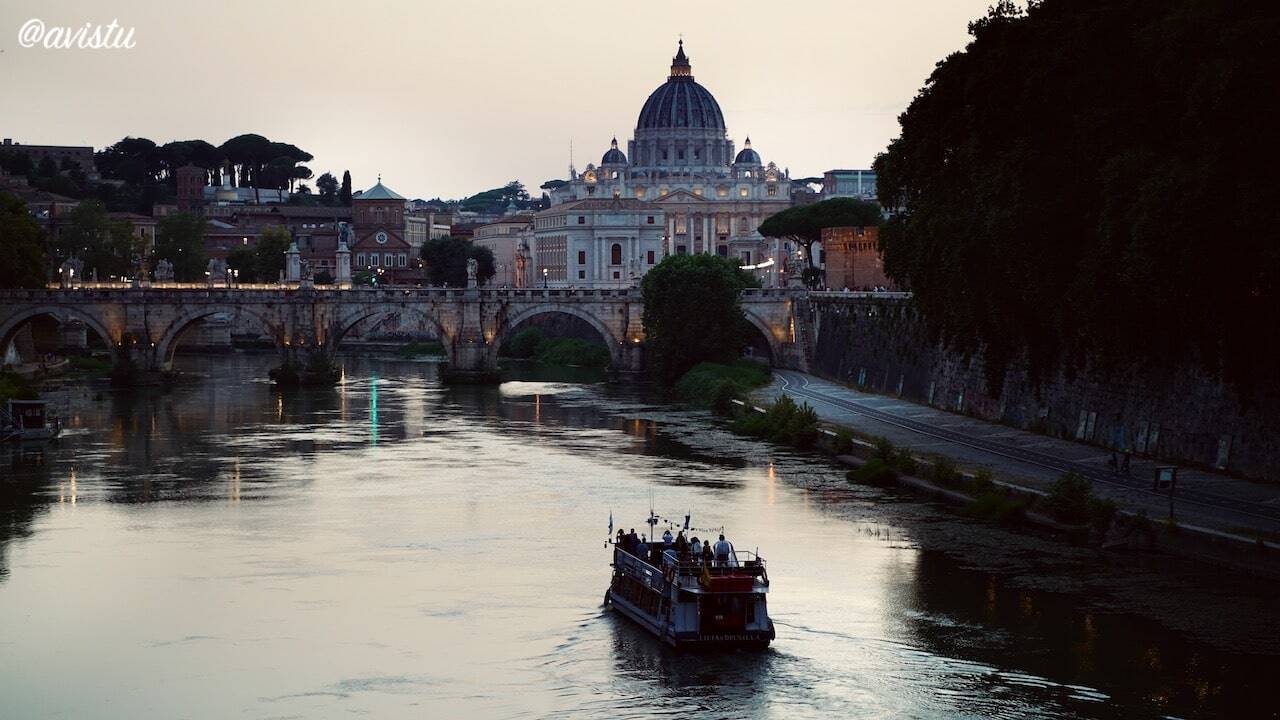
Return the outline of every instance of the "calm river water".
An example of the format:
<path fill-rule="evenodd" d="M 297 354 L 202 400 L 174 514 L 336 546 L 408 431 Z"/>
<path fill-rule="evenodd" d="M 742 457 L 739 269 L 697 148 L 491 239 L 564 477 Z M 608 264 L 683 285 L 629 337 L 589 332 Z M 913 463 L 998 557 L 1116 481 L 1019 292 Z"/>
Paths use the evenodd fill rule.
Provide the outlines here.
<path fill-rule="evenodd" d="M 1209 649 L 1130 615 L 1100 612 L 1066 596 L 1020 587 L 999 575 L 964 567 L 918 539 L 943 527 L 968 534 L 966 522 L 909 498 L 845 484 L 842 471 L 817 457 L 797 455 L 735 437 L 705 415 L 664 406 L 645 385 L 538 379 L 531 370 L 498 387 L 442 387 L 431 362 L 348 358 L 345 383 L 337 389 L 280 394 L 263 380 L 270 356 L 236 353 L 215 359 L 185 358 L 186 367 L 208 379 L 164 392 L 112 393 L 91 382 L 70 382 L 50 395 L 69 420 L 66 436 L 42 453 L 5 451 L 0 493 L 0 717 L 126 718 L 533 717 L 1007 718 L 1269 716 L 1275 660 Z M 694 526 L 726 526 L 731 541 L 760 550 L 769 563 L 777 641 L 767 652 L 723 655 L 678 654 L 600 606 L 610 573 L 604 541 L 610 511 L 619 525 L 640 527 L 652 497 L 660 513 L 692 512 Z"/>

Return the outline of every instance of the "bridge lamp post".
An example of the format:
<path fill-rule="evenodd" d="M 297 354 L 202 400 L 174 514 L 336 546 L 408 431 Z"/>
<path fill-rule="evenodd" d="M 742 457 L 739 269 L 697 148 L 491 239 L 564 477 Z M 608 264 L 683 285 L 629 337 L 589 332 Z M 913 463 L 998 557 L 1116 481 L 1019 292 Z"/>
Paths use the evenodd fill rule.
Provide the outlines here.
<path fill-rule="evenodd" d="M 548 279 L 549 269 L 545 267 L 542 270 L 544 281 L 544 289 L 548 288 Z"/>
<path fill-rule="evenodd" d="M 232 272 L 234 280 L 234 284 L 238 289 L 239 283 L 238 279 L 239 275 L 239 269 L 233 269 Z"/>

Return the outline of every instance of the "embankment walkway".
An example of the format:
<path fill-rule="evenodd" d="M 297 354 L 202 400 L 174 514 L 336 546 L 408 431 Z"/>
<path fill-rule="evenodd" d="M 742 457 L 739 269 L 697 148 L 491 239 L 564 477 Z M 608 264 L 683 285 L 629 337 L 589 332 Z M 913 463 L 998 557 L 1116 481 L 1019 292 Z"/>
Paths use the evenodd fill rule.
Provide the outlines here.
<path fill-rule="evenodd" d="M 1129 473 L 1114 472 L 1107 463 L 1112 456 L 1108 449 L 1050 437 L 960 415 L 893 397 L 864 392 L 795 371 L 777 370 L 772 384 L 757 393 L 757 399 L 769 401 L 784 393 L 813 407 L 822 420 L 851 428 L 857 432 L 886 437 L 897 446 L 909 448 L 917 454 L 947 456 L 968 469 L 988 468 L 998 480 L 1042 492 L 1068 470 L 1090 479 L 1097 495 L 1114 500 L 1121 509 L 1133 512 L 1144 510 L 1154 521 L 1173 516 L 1181 527 L 1252 538 L 1263 537 L 1275 544 L 1280 535 L 1280 484 L 1249 481 L 1193 468 L 1179 467 L 1175 493 L 1152 490 L 1155 467 L 1169 465 L 1133 456 Z"/>

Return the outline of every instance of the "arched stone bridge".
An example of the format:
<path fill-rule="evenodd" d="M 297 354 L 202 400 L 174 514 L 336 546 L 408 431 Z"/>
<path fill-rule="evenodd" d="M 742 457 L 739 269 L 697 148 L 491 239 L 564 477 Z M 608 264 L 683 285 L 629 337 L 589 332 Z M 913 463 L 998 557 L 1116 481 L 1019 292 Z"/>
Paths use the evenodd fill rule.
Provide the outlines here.
<path fill-rule="evenodd" d="M 482 373 L 496 369 L 497 351 L 504 338 L 526 320 L 553 312 L 574 316 L 594 327 L 610 349 L 613 368 L 633 371 L 643 369 L 642 299 L 640 290 L 369 288 L 338 290 L 309 288 L 229 289 L 194 286 L 179 288 L 90 288 L 0 291 L 0 353 L 5 350 L 21 327 L 36 317 L 51 316 L 61 323 L 79 322 L 102 339 L 117 362 L 127 359 L 150 371 L 168 370 L 182 335 L 198 321 L 217 315 L 227 316 L 235 325 L 254 324 L 271 338 L 286 359 L 296 359 L 297 354 L 321 352 L 331 356 L 356 324 L 393 318 L 400 324 L 437 332 L 453 370 Z M 762 289 L 745 291 L 742 303 L 747 320 L 758 330 L 775 366 L 807 369 L 804 330 L 808 313 L 796 310 L 804 301 L 804 291 Z"/>

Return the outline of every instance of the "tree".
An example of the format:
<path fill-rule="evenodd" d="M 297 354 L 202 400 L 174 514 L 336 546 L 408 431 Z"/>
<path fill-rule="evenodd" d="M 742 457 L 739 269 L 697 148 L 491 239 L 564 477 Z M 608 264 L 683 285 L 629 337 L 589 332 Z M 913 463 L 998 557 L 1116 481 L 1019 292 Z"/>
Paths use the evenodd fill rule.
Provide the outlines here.
<path fill-rule="evenodd" d="M 747 341 L 747 323 L 739 306 L 742 289 L 759 286 L 759 281 L 731 260 L 712 255 L 671 255 L 648 271 L 641 282 L 644 301 L 643 322 L 655 373 L 661 382 L 670 384 L 699 362 L 731 362 L 738 358 Z"/>
<path fill-rule="evenodd" d="M 254 249 L 240 244 L 228 253 L 226 260 L 227 267 L 236 273 L 235 277 L 239 282 L 248 283 L 254 283 L 264 281 L 258 274 L 257 261 L 257 255 Z"/>
<path fill-rule="evenodd" d="M 126 221 L 111 221 L 104 204 L 94 200 L 85 200 L 68 214 L 55 243 L 54 249 L 59 261 L 75 257 L 84 262 L 83 271 L 86 277 L 91 277 L 95 272 L 103 280 L 113 277 L 126 277 L 132 274 L 136 260 L 141 250 L 141 241 L 133 233 L 132 224 Z"/>
<path fill-rule="evenodd" d="M 288 229 L 279 225 L 271 225 L 262 231 L 254 248 L 255 256 L 254 266 L 257 278 L 262 282 L 273 282 L 278 280 L 281 272 L 285 269 L 286 253 L 293 242 L 292 237 Z"/>
<path fill-rule="evenodd" d="M 337 205 L 339 184 L 337 180 L 331 173 L 326 172 L 317 178 L 315 183 L 318 193 L 320 204 L 327 206 Z"/>
<path fill-rule="evenodd" d="M 155 262 L 161 259 L 165 259 L 172 263 L 176 280 L 185 282 L 200 281 L 204 280 L 207 266 L 204 244 L 205 221 L 201 217 L 187 213 L 174 213 L 160 219 L 157 226 L 155 245 L 151 266 L 155 268 Z"/>
<path fill-rule="evenodd" d="M 0 251 L 5 259 L 0 265 L 0 288 L 39 288 L 44 286 L 47 278 L 43 231 L 29 213 L 22 199 L 0 192 Z"/>
<path fill-rule="evenodd" d="M 880 208 L 876 204 L 852 198 L 836 198 L 826 201 L 788 208 L 765 219 L 757 230 L 766 237 L 785 239 L 803 247 L 807 268 L 815 269 L 813 243 L 821 241 L 821 230 L 831 227 L 855 227 L 876 226 L 880 224 L 882 217 Z"/>
<path fill-rule="evenodd" d="M 344 171 L 338 198 L 339 205 L 346 207 L 351 206 L 353 193 L 351 176 L 349 171 Z"/>
<path fill-rule="evenodd" d="M 982 350 L 990 392 L 999 393 L 1007 366 L 1025 358 L 1036 377 L 1059 369 L 1200 366 L 1235 383 L 1242 398 L 1263 398 L 1256 390 L 1280 387 L 1280 257 L 1274 237 L 1280 222 L 1280 177 L 1273 171 L 1280 156 L 1280 95 L 1267 91 L 1280 68 L 1280 5 L 1254 0 L 1226 4 L 1191 0 L 1094 0 L 1087 9 L 1066 0 L 1043 0 L 1022 11 L 1006 0 L 970 27 L 972 42 L 940 63 L 900 119 L 901 134 L 876 161 L 881 200 L 896 213 L 880 235 L 887 272 L 912 289 L 916 305 L 932 331 L 958 350 Z"/>
<path fill-rule="evenodd" d="M 467 259 L 477 259 L 477 283 L 483 285 L 495 274 L 494 256 L 489 248 L 474 245 L 470 240 L 456 237 L 431 239 L 422 245 L 421 255 L 426 267 L 428 283 L 433 286 L 466 287 L 467 281 Z"/>

